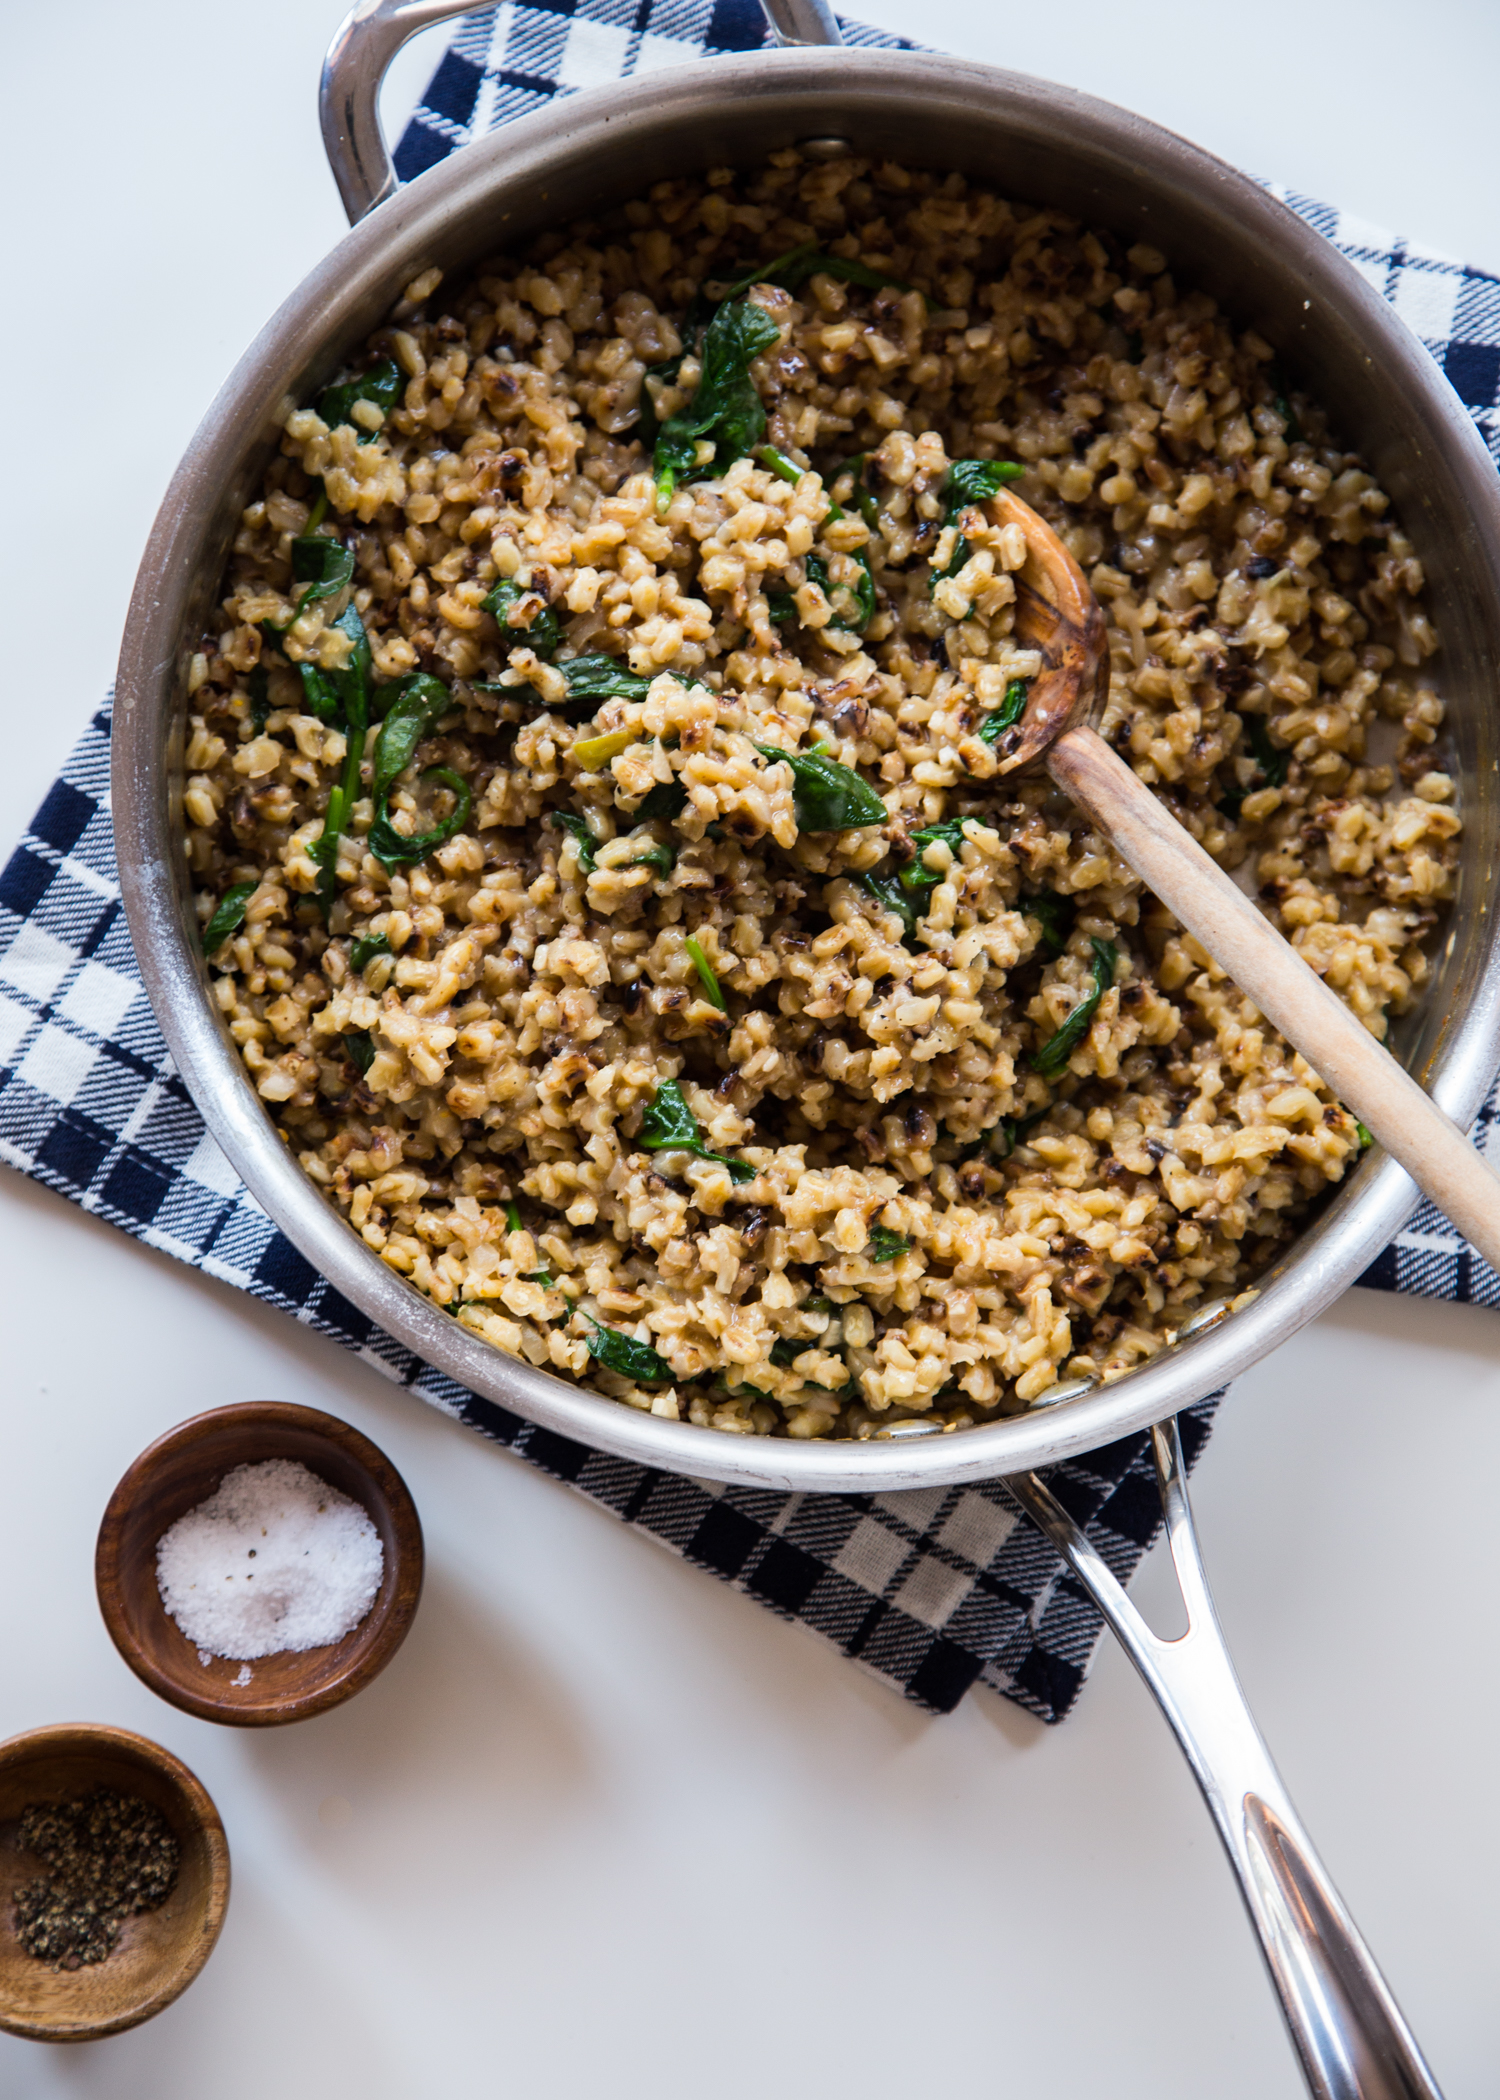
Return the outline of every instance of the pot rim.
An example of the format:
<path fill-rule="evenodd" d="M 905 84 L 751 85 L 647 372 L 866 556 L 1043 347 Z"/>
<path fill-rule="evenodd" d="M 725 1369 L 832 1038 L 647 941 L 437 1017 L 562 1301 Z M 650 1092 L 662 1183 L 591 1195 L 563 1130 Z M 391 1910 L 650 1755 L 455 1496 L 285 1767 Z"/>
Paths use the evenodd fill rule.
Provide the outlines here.
<path fill-rule="evenodd" d="M 703 61 L 553 101 L 431 168 L 356 225 L 285 301 L 235 367 L 189 445 L 151 529 L 131 603 L 119 662 L 112 766 L 117 845 L 124 905 L 146 987 L 176 1065 L 209 1130 L 256 1199 L 331 1286 L 421 1359 L 488 1401 L 607 1453 L 686 1475 L 784 1490 L 885 1492 L 989 1479 L 1069 1457 L 1160 1420 L 1226 1383 L 1331 1304 L 1386 1246 L 1417 1200 L 1411 1179 L 1381 1152 L 1372 1153 L 1237 1314 L 1086 1396 L 975 1428 L 896 1441 L 801 1442 L 730 1434 L 644 1414 L 524 1364 L 469 1333 L 385 1265 L 328 1204 L 279 1138 L 209 1000 L 205 968 L 186 927 L 164 761 L 167 725 L 180 707 L 183 625 L 214 509 L 230 474 L 318 362 L 383 285 L 408 282 L 452 221 L 496 192 L 517 196 L 578 159 L 584 142 L 611 126 L 658 123 L 757 97 L 770 108 L 808 106 L 803 131 L 829 132 L 828 104 L 924 93 L 984 99 L 986 115 L 1039 137 L 1065 126 L 1071 139 L 1146 174 L 1159 190 L 1191 186 L 1243 241 L 1275 252 L 1312 295 L 1357 321 L 1400 396 L 1414 446 L 1434 445 L 1467 506 L 1471 559 L 1500 544 L 1500 481 L 1472 423 L 1418 340 L 1330 244 L 1249 178 L 1159 125 L 1069 88 L 942 55 L 844 48 L 787 50 Z M 1479 989 L 1461 1014 L 1443 1016 L 1442 1039 L 1421 1061 L 1419 1076 L 1460 1125 L 1473 1119 L 1500 1061 L 1500 974 L 1495 966 L 1496 913 L 1487 913 Z"/>

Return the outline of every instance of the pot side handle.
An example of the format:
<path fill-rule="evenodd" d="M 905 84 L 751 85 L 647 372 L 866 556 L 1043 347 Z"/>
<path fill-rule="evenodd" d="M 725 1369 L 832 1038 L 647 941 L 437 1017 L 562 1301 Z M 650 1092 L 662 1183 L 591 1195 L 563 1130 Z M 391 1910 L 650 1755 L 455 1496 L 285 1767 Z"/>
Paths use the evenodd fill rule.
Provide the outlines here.
<path fill-rule="evenodd" d="M 355 224 L 394 193 L 399 184 L 378 116 L 378 93 L 385 73 L 394 55 L 410 37 L 432 24 L 494 4 L 492 0 L 358 0 L 336 33 L 323 62 L 319 100 L 321 129 L 328 160 L 350 223 Z M 843 40 L 828 0 L 760 0 L 778 45 L 839 46 Z"/>

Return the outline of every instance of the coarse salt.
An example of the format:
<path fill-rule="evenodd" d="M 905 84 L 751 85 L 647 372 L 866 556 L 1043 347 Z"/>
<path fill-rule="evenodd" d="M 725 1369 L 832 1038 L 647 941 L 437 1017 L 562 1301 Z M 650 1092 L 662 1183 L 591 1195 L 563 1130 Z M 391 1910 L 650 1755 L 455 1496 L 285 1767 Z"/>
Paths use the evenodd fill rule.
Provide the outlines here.
<path fill-rule="evenodd" d="M 293 1460 L 274 1460 L 237 1467 L 227 1474 L 214 1495 L 179 1519 L 157 1542 L 158 1585 L 167 1612 L 201 1653 L 242 1660 L 327 1646 L 354 1629 L 368 1613 L 381 1583 L 384 1553 L 376 1528 L 362 1507 Z"/>

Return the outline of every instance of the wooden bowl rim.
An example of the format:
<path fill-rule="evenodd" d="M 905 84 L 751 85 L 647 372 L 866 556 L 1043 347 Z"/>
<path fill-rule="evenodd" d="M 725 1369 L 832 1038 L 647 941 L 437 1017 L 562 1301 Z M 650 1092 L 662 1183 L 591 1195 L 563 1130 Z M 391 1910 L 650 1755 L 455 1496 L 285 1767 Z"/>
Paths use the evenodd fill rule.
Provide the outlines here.
<path fill-rule="evenodd" d="M 209 1868 L 203 1900 L 202 1931 L 166 1981 L 129 2009 L 93 2023 L 71 2015 L 65 2025 L 39 2018 L 13 2015 L 0 2004 L 0 2030 L 22 2038 L 59 2042 L 92 2040 L 128 2030 L 155 2016 L 182 1994 L 202 1970 L 219 1939 L 230 1893 L 231 1865 L 226 1833 L 215 1803 L 197 1776 L 167 1748 L 144 1736 L 108 1723 L 52 1723 L 0 1740 L 0 1771 L 61 1756 L 107 1752 L 150 1768 L 168 1783 L 180 1800 L 185 1815 L 203 1839 Z"/>
<path fill-rule="evenodd" d="M 350 1422 L 300 1403 L 266 1401 L 233 1403 L 188 1417 L 145 1446 L 122 1475 L 106 1505 L 96 1542 L 95 1567 L 96 1592 L 107 1631 L 125 1662 L 156 1694 L 183 1711 L 217 1724 L 252 1727 L 285 1725 L 331 1709 L 358 1693 L 382 1671 L 405 1639 L 420 1600 L 425 1563 L 422 1528 L 413 1498 L 401 1474 L 383 1451 Z M 351 1654 L 337 1673 L 300 1694 L 274 1694 L 262 1705 L 226 1702 L 163 1669 L 136 1641 L 121 1602 L 124 1534 L 136 1490 L 163 1460 L 236 1425 L 294 1431 L 330 1443 L 365 1471 L 388 1509 L 394 1541 L 392 1594 L 366 1644 Z"/>

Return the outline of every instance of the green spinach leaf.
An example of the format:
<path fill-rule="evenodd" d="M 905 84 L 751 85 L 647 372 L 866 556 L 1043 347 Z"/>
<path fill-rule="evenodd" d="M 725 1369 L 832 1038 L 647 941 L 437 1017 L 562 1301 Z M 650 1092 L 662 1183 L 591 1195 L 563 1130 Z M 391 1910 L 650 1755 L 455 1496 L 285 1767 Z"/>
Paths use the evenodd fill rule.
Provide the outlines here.
<path fill-rule="evenodd" d="M 672 873 L 677 857 L 675 849 L 669 845 L 653 842 L 630 862 L 629 866 L 646 866 L 654 868 L 664 878 Z"/>
<path fill-rule="evenodd" d="M 1241 714 L 1240 719 L 1243 725 L 1249 749 L 1267 787 L 1279 787 L 1285 785 L 1291 752 L 1272 743 L 1266 719 L 1262 716 Z M 1216 807 L 1222 812 L 1237 820 L 1248 793 L 1256 791 L 1240 785 L 1237 777 L 1232 776 L 1232 783 Z"/>
<path fill-rule="evenodd" d="M 307 711 L 320 721 L 329 726 L 336 726 L 341 722 L 342 710 L 339 696 L 331 677 L 314 664 L 303 661 L 297 668 L 303 691 L 303 704 Z"/>
<path fill-rule="evenodd" d="M 865 524 L 873 534 L 879 527 L 879 498 L 867 486 L 865 476 L 869 454 L 858 454 L 846 461 L 844 469 L 852 475 L 854 484 L 853 493 L 855 503 Z"/>
<path fill-rule="evenodd" d="M 450 689 L 428 673 L 414 673 L 400 681 L 395 696 L 390 700 L 374 747 L 371 792 L 377 815 L 384 815 L 384 806 L 393 785 L 411 762 L 417 746 L 454 704 Z"/>
<path fill-rule="evenodd" d="M 387 934 L 380 933 L 361 937 L 352 943 L 350 951 L 350 966 L 355 975 L 361 975 L 370 963 L 378 957 L 391 955 L 392 951 Z"/>
<path fill-rule="evenodd" d="M 605 1326 L 591 1315 L 584 1313 L 594 1329 L 586 1344 L 589 1354 L 605 1367 L 624 1377 L 641 1382 L 668 1383 L 674 1376 L 670 1365 L 650 1346 Z"/>
<path fill-rule="evenodd" d="M 903 891 L 899 879 L 880 875 L 877 871 L 860 874 L 859 881 L 871 897 L 886 911 L 893 914 L 901 921 L 906 935 L 915 935 L 919 914 L 908 895 Z"/>
<path fill-rule="evenodd" d="M 871 1227 L 867 1251 L 870 1259 L 877 1264 L 892 1262 L 911 1250 L 913 1243 L 910 1238 L 877 1224 Z"/>
<path fill-rule="evenodd" d="M 1009 681 L 1001 706 L 986 714 L 978 730 L 979 740 L 993 749 L 1002 733 L 1014 725 L 1024 713 L 1029 689 L 1028 681 L 1017 678 Z"/>
<path fill-rule="evenodd" d="M 468 819 L 472 805 L 472 791 L 468 783 L 448 768 L 439 766 L 427 769 L 421 776 L 423 782 L 434 782 L 447 788 L 454 797 L 454 808 L 448 817 L 427 833 L 405 836 L 397 832 L 382 803 L 365 841 L 368 849 L 387 870 L 421 861 L 461 830 Z"/>
<path fill-rule="evenodd" d="M 248 881 L 231 886 L 219 901 L 203 932 L 202 941 L 204 956 L 211 959 L 244 922 L 248 902 L 258 886 L 258 881 Z"/>
<path fill-rule="evenodd" d="M 670 1080 L 659 1084 L 652 1102 L 645 1112 L 638 1141 L 640 1149 L 649 1152 L 668 1150 L 686 1151 L 699 1157 L 724 1164 L 736 1186 L 756 1179 L 758 1170 L 748 1162 L 715 1153 L 705 1145 L 699 1126 L 684 1098 L 678 1081 Z"/>
<path fill-rule="evenodd" d="M 1074 1007 L 1057 1031 L 1031 1058 L 1032 1068 L 1047 1079 L 1057 1078 L 1066 1069 L 1070 1056 L 1087 1035 L 1104 994 L 1114 983 L 1118 954 L 1115 944 L 1094 937 L 1092 941 L 1094 989 Z"/>
<path fill-rule="evenodd" d="M 508 616 L 512 610 L 526 599 L 537 594 L 509 579 L 500 579 L 483 600 L 483 608 L 495 618 L 501 630 L 502 641 L 510 648 L 527 644 L 544 663 L 551 661 L 562 639 L 561 627 L 557 613 L 551 606 L 545 605 L 533 615 L 529 625 L 517 626 L 511 624 Z"/>
<path fill-rule="evenodd" d="M 1061 954 L 1068 944 L 1076 914 L 1076 900 L 1050 892 L 1043 892 L 1034 897 L 1023 900 L 1020 907 L 1023 915 L 1037 920 L 1043 929 L 1036 952 L 1046 959 L 1052 959 Z"/>
<path fill-rule="evenodd" d="M 1022 477 L 1026 470 L 1023 464 L 995 460 L 961 459 L 951 462 L 944 484 L 945 523 L 950 523 L 964 507 L 992 498 L 1006 484 Z"/>
<path fill-rule="evenodd" d="M 855 772 L 818 750 L 798 754 L 756 742 L 755 749 L 771 761 L 784 761 L 791 767 L 794 778 L 794 810 L 799 829 L 807 833 L 830 832 L 884 823 L 887 813 L 883 800 Z"/>
<path fill-rule="evenodd" d="M 259 665 L 249 673 L 247 686 L 250 704 L 249 717 L 253 732 L 259 736 L 265 729 L 270 710 L 269 675 L 264 665 Z"/>
<path fill-rule="evenodd" d="M 639 824 L 652 821 L 673 822 L 686 807 L 689 799 L 687 790 L 676 782 L 655 784 L 634 813 L 634 821 Z"/>
<path fill-rule="evenodd" d="M 837 609 L 833 610 L 830 625 L 847 632 L 863 633 L 876 609 L 875 583 L 868 555 L 863 549 L 855 557 L 863 571 L 860 581 L 853 589 L 856 610 L 854 619 L 846 619 Z M 805 567 L 808 579 L 819 587 L 833 608 L 834 600 L 826 562 L 817 553 L 809 553 L 805 558 Z M 795 599 L 790 599 L 792 609 L 795 614 Z"/>
<path fill-rule="evenodd" d="M 368 1073 L 377 1053 L 372 1034 L 368 1031 L 345 1033 L 342 1040 L 346 1053 L 362 1077 Z"/>
<path fill-rule="evenodd" d="M 508 1234 L 524 1230 L 523 1221 L 518 1207 L 515 1201 L 507 1202 L 506 1211 L 506 1229 Z"/>
<path fill-rule="evenodd" d="M 651 678 L 633 672 L 618 658 L 602 653 L 591 653 L 565 660 L 556 665 L 568 686 L 568 705 L 586 702 L 596 705 L 608 697 L 639 701 L 645 698 L 652 682 Z"/>
<path fill-rule="evenodd" d="M 575 840 L 579 870 L 586 877 L 596 870 L 596 840 L 585 819 L 572 812 L 553 810 L 548 817 L 551 825 L 570 834 Z"/>
<path fill-rule="evenodd" d="M 295 538 L 292 543 L 291 558 L 294 584 L 304 583 L 310 586 L 300 600 L 295 600 L 294 620 L 315 603 L 335 596 L 352 582 L 355 568 L 355 553 L 336 538 L 321 534 Z"/>
<path fill-rule="evenodd" d="M 993 497 L 1004 484 L 1022 477 L 1025 467 L 1012 462 L 964 459 L 952 462 L 944 483 L 945 509 L 943 523 L 950 526 L 966 506 Z M 956 576 L 966 564 L 972 551 L 968 539 L 961 534 L 956 539 L 952 555 L 945 569 L 934 573 L 929 582 L 929 591 L 935 590 L 936 583 Z"/>
<path fill-rule="evenodd" d="M 960 861 L 964 837 L 961 820 L 954 819 L 924 827 L 910 835 L 915 857 L 901 869 L 898 879 L 901 886 L 909 895 L 923 897 L 946 879 L 944 875 L 926 866 L 923 856 L 927 847 L 940 842 L 947 845 L 956 863 Z"/>
<path fill-rule="evenodd" d="M 357 401 L 370 401 L 386 415 L 395 406 L 403 391 L 402 374 L 394 361 L 386 359 L 378 362 L 359 378 L 327 388 L 318 398 L 315 411 L 330 429 L 353 421 L 352 410 Z M 377 433 L 373 431 L 361 431 L 358 442 L 362 444 L 372 443 Z"/>
<path fill-rule="evenodd" d="M 779 327 L 763 309 L 746 299 L 721 303 L 703 338 L 701 376 L 691 405 L 663 425 L 655 444 L 654 464 L 659 506 L 664 507 L 679 480 L 720 475 L 737 459 L 749 453 L 763 436 L 766 425 L 765 409 L 749 375 L 754 359 L 779 339 Z M 712 443 L 713 455 L 705 466 L 698 465 L 697 448 L 700 439 Z"/>

